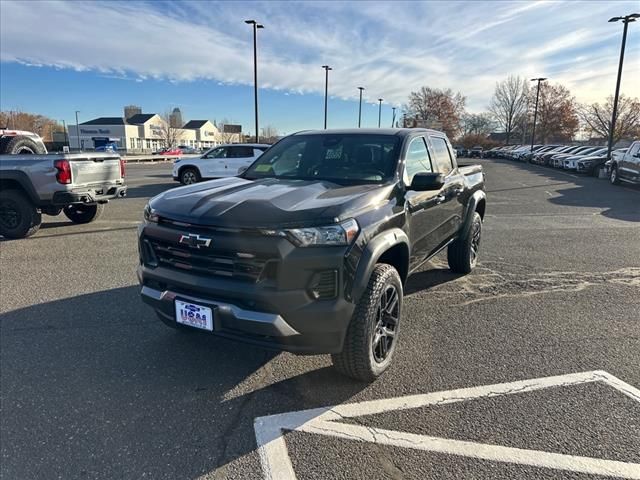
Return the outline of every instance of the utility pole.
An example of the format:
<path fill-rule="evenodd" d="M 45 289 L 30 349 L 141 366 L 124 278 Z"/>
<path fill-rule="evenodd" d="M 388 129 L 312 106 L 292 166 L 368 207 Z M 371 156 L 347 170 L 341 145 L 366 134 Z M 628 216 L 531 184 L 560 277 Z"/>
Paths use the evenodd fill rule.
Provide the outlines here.
<path fill-rule="evenodd" d="M 396 107 L 392 107 L 392 117 L 391 128 L 394 128 L 395 124 L 396 112 Z"/>
<path fill-rule="evenodd" d="M 75 111 L 76 127 L 76 134 L 77 138 L 78 150 L 79 152 L 81 150 L 80 141 L 80 134 L 78 117 L 78 113 L 80 113 L 80 111 Z"/>
<path fill-rule="evenodd" d="M 381 107 L 383 100 L 384 99 L 380 98 L 378 99 L 379 103 L 379 111 L 378 128 L 382 127 L 381 126 Z"/>
<path fill-rule="evenodd" d="M 325 71 L 325 88 L 324 109 L 324 129 L 327 129 L 327 118 L 328 98 L 328 71 L 333 69 L 331 67 L 327 65 L 323 65 L 322 67 Z"/>
<path fill-rule="evenodd" d="M 538 102 L 539 98 L 540 84 L 541 82 L 546 80 L 548 78 L 544 78 L 540 77 L 540 78 L 531 79 L 531 81 L 535 81 L 537 82 L 537 86 L 536 99 L 534 111 L 534 119 L 532 132 L 531 143 L 531 147 L 530 151 L 533 152 L 534 141 L 535 137 L 535 133 L 537 117 Z"/>
<path fill-rule="evenodd" d="M 262 29 L 265 27 L 263 25 L 258 23 L 254 20 L 245 20 L 245 23 L 252 25 L 253 29 L 253 36 L 254 78 L 254 101 L 255 123 L 255 142 L 259 144 L 259 137 L 258 94 L 257 66 L 257 29 Z"/>
<path fill-rule="evenodd" d="M 624 23 L 622 41 L 620 53 L 619 63 L 613 109 L 608 142 L 607 158 L 611 160 L 611 153 L 613 145 L 613 140 L 615 128 L 615 124 L 617 119 L 617 111 L 623 64 L 627 33 L 629 23 L 633 22 L 640 16 L 637 12 L 623 17 L 613 17 L 607 22 L 616 22 L 622 19 L 623 25 Z"/>
<path fill-rule="evenodd" d="M 365 90 L 365 88 L 363 87 L 357 87 L 359 90 L 359 104 L 358 123 L 358 128 L 362 127 L 361 126 L 361 120 L 362 104 L 363 90 Z"/>

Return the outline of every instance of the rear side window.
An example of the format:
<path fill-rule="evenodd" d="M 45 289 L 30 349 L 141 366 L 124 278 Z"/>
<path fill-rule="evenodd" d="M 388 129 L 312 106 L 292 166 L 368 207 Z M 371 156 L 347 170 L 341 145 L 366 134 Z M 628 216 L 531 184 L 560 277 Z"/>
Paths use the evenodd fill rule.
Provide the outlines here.
<path fill-rule="evenodd" d="M 440 137 L 430 137 L 434 162 L 436 171 L 445 175 L 449 174 L 452 171 L 453 167 L 452 159 L 445 140 Z"/>
<path fill-rule="evenodd" d="M 233 147 L 228 147 L 228 151 L 227 158 L 242 158 L 253 157 L 253 148 L 245 146 L 231 146 Z"/>
<path fill-rule="evenodd" d="M 428 151 L 423 138 L 419 137 L 412 140 L 407 151 L 405 162 L 405 184 L 410 185 L 415 174 L 418 173 L 427 173 L 433 171 Z"/>

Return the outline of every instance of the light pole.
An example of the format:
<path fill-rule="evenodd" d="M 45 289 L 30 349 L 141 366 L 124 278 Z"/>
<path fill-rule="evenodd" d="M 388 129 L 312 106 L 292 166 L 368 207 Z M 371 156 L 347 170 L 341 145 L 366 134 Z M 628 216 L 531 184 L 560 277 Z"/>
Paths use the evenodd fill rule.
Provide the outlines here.
<path fill-rule="evenodd" d="M 63 123 L 64 139 L 64 143 L 68 145 L 68 140 L 67 131 L 66 122 L 63 118 L 62 123 Z"/>
<path fill-rule="evenodd" d="M 78 147 L 78 151 L 80 151 L 80 134 L 78 118 L 78 113 L 80 113 L 80 111 L 75 111 L 76 127 L 76 132 Z"/>
<path fill-rule="evenodd" d="M 635 19 L 640 17 L 640 14 L 636 13 L 621 17 L 614 17 L 608 20 L 608 22 L 615 22 L 622 20 L 624 25 L 623 30 L 623 35 L 619 60 L 616 88 L 615 92 L 613 109 L 608 142 L 607 158 L 611 160 L 611 154 L 613 143 L 613 139 L 617 114 L 617 110 L 623 63 L 627 34 L 628 24 L 635 21 Z"/>
<path fill-rule="evenodd" d="M 379 113 L 378 128 L 382 127 L 381 126 L 381 107 L 383 100 L 384 99 L 380 98 L 378 99 L 379 105 Z"/>
<path fill-rule="evenodd" d="M 362 127 L 361 126 L 361 120 L 362 102 L 363 90 L 365 90 L 365 88 L 363 87 L 357 87 L 359 90 L 359 105 L 358 124 L 358 128 Z"/>
<path fill-rule="evenodd" d="M 325 71 L 325 88 L 324 109 L 324 129 L 327 129 L 327 116 L 328 94 L 328 72 L 333 69 L 331 67 L 327 65 L 323 65 L 322 67 Z"/>
<path fill-rule="evenodd" d="M 257 29 L 262 29 L 265 27 L 263 25 L 258 23 L 254 20 L 245 20 L 245 23 L 252 25 L 253 29 L 254 71 L 254 101 L 255 123 L 255 139 L 256 143 L 259 143 L 259 139 L 258 106 L 258 94 L 257 71 Z"/>
<path fill-rule="evenodd" d="M 392 117 L 391 128 L 394 128 L 395 120 L 396 107 L 392 107 Z"/>
<path fill-rule="evenodd" d="M 531 150 L 529 151 L 533 152 L 534 141 L 535 137 L 535 131 L 537 118 L 538 98 L 539 100 L 540 83 L 543 81 L 547 80 L 547 78 L 543 78 L 541 77 L 539 78 L 531 79 L 531 81 L 535 81 L 537 82 L 537 86 L 536 99 L 534 111 L 534 119 L 532 131 L 531 144 Z"/>

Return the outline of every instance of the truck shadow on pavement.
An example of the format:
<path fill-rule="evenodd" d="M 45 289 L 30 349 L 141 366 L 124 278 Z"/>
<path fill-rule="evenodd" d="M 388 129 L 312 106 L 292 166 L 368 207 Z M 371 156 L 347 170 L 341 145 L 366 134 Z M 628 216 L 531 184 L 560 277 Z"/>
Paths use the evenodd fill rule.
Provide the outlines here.
<path fill-rule="evenodd" d="M 0 350 L 3 408 L 1 423 L 3 470 L 7 478 L 196 478 L 220 468 L 237 459 L 258 469 L 257 457 L 242 458 L 256 449 L 253 421 L 258 416 L 343 403 L 367 386 L 348 379 L 326 367 L 304 372 L 313 362 L 300 358 L 289 359 L 293 376 L 282 368 L 281 354 L 199 333 L 180 333 L 164 326 L 138 297 L 138 285 L 82 295 L 26 307 L 0 315 Z M 32 455 L 34 445 L 39 445 L 37 458 Z"/>
<path fill-rule="evenodd" d="M 618 186 L 612 185 L 607 181 L 584 175 L 571 174 L 548 167 L 512 161 L 511 160 L 488 160 L 498 164 L 508 165 L 526 170 L 535 175 L 555 181 L 555 183 L 542 184 L 534 186 L 539 188 L 557 186 L 565 184 L 570 188 L 561 188 L 557 190 L 558 196 L 550 197 L 548 201 L 553 204 L 572 207 L 585 207 L 602 209 L 601 215 L 613 219 L 635 222 L 640 222 L 640 209 L 638 205 L 640 201 L 640 190 L 637 186 L 625 185 Z M 512 190 L 534 188 L 530 186 L 514 187 Z"/>
<path fill-rule="evenodd" d="M 434 268 L 427 262 L 427 268 L 428 269 L 416 272 L 410 275 L 404 288 L 404 295 L 410 295 L 455 280 L 465 275 L 456 273 L 447 268 Z"/>
<path fill-rule="evenodd" d="M 128 186 L 126 198 L 147 198 L 155 196 L 163 192 L 176 187 L 181 186 L 177 183 L 173 182 L 171 183 L 159 183 L 139 185 Z"/>

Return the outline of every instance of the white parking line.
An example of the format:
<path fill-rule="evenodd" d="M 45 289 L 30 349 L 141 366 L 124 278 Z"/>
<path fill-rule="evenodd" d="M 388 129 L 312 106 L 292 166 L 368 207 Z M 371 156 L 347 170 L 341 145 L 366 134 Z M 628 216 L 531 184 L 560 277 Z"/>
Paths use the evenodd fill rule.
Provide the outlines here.
<path fill-rule="evenodd" d="M 297 431 L 340 438 L 468 457 L 590 474 L 616 476 L 621 478 L 640 479 L 640 464 L 522 449 L 421 435 L 350 424 L 340 423 L 341 419 L 458 402 L 479 398 L 488 398 L 535 391 L 552 387 L 561 387 L 596 382 L 605 383 L 636 401 L 640 402 L 640 390 L 603 371 L 593 371 L 505 383 L 424 394 L 361 402 L 292 412 L 257 418 L 254 423 L 258 448 L 265 479 L 292 480 L 296 478 L 283 435 L 285 431 Z"/>

